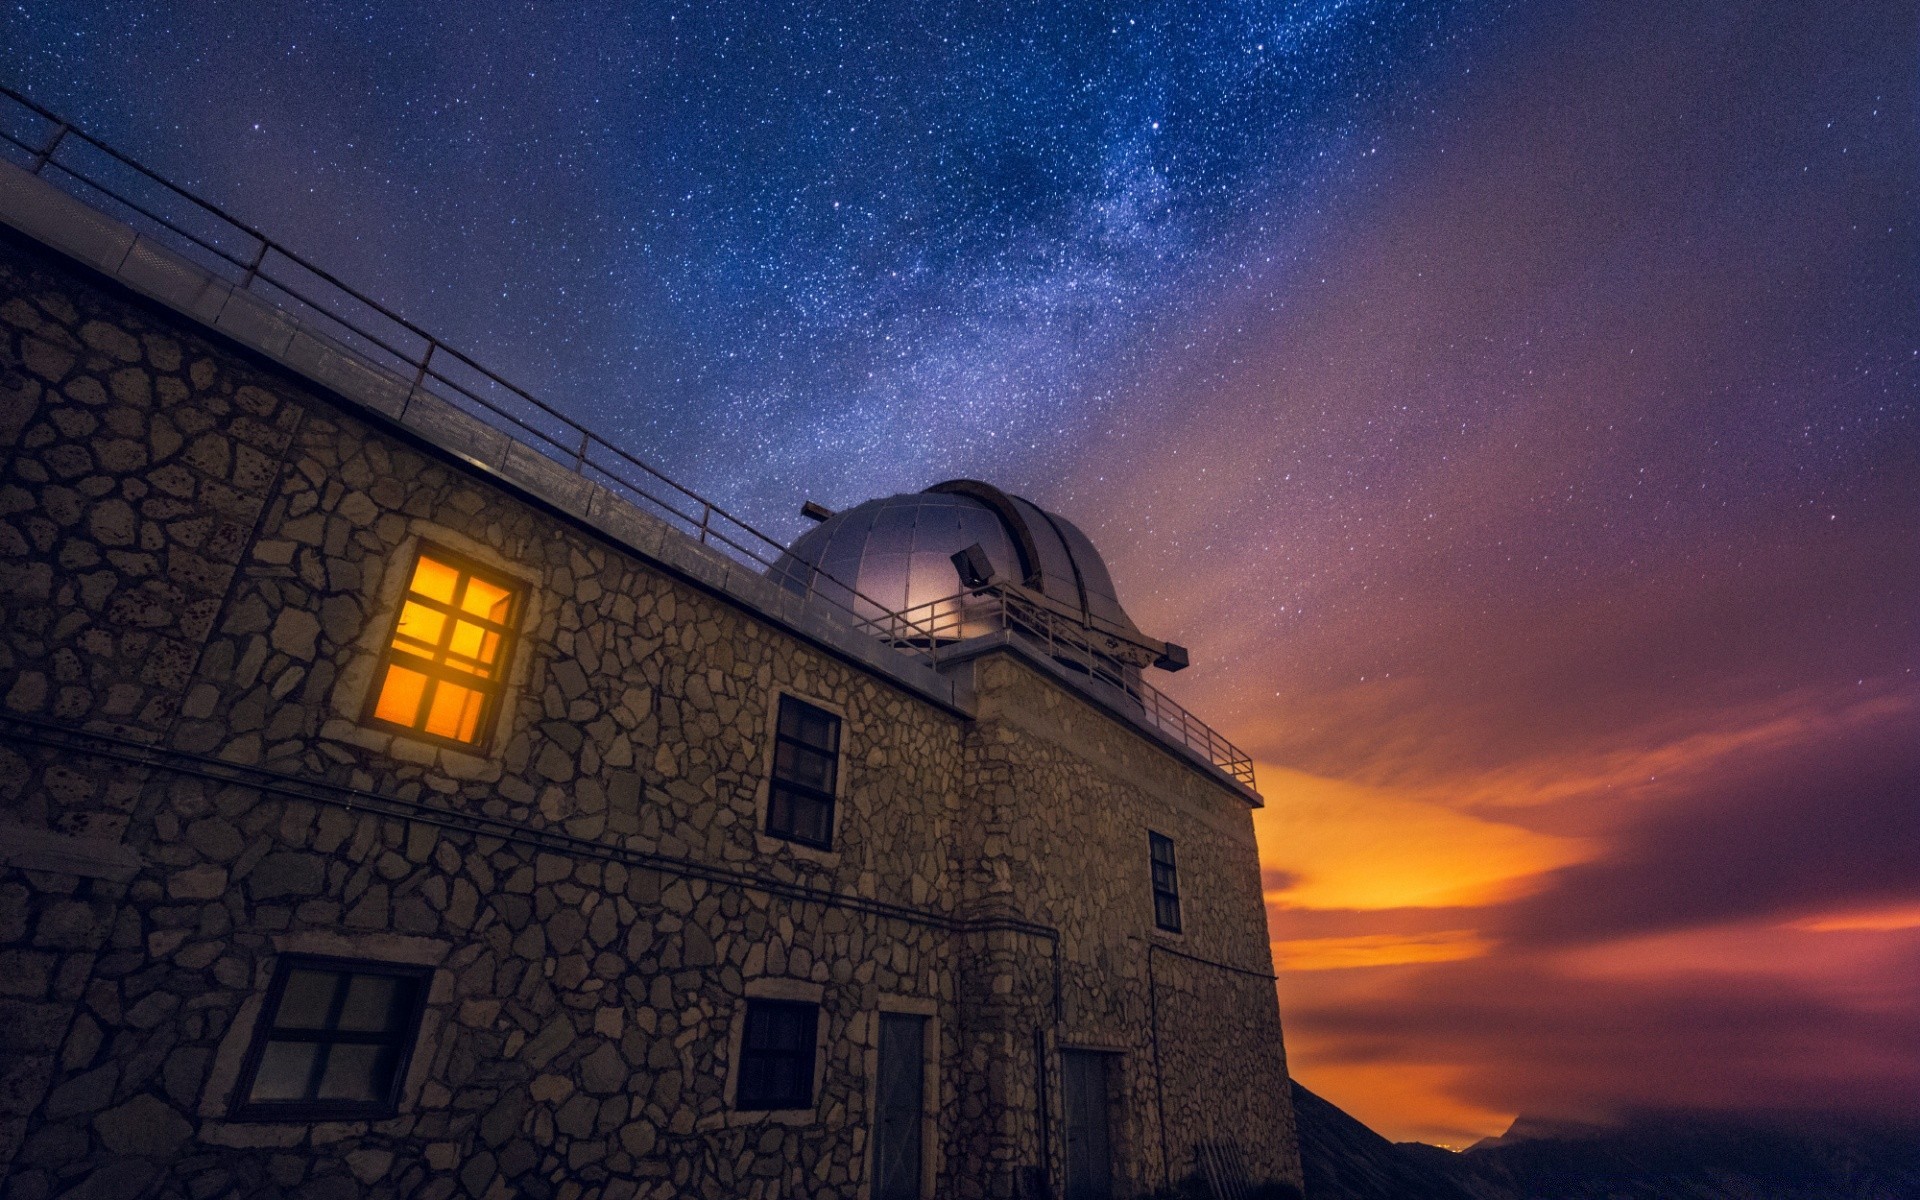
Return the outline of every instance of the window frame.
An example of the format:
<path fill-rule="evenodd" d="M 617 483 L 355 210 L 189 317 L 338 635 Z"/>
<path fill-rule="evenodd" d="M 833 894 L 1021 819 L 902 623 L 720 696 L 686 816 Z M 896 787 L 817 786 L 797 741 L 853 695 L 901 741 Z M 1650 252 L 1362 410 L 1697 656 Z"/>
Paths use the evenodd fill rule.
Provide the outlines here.
<path fill-rule="evenodd" d="M 227 1119 L 241 1121 L 319 1122 L 323 1121 L 381 1119 L 398 1115 L 406 1079 L 421 1037 L 434 968 L 417 964 L 300 953 L 283 953 L 277 961 L 240 1066 Z M 340 1044 L 391 1045 L 395 1052 L 393 1071 L 386 1096 L 374 1101 L 333 1099 L 257 1100 L 250 1099 L 267 1046 L 274 1040 L 312 1042 L 330 1047 Z M 413 984 L 412 1000 L 392 1033 L 375 1035 L 329 1028 L 316 1031 L 297 1031 L 301 1036 L 276 1038 L 275 1024 L 291 973 L 303 969 L 315 969 L 348 975 L 374 975 L 410 980 Z M 339 988 L 329 1006 L 329 1022 L 337 1022 L 347 988 Z"/>
<path fill-rule="evenodd" d="M 763 831 L 766 835 L 818 851 L 830 852 L 834 850 L 845 726 L 843 715 L 790 693 L 780 693 L 773 715 L 773 741 L 769 764 L 766 809 Z M 775 825 L 782 790 L 803 801 L 824 806 L 826 838 L 818 841 L 801 835 L 791 822 L 786 829 Z M 830 787 L 825 790 L 782 777 L 780 770 L 780 753 L 782 745 L 791 745 L 798 754 L 824 757 L 827 761 Z M 783 717 L 789 704 L 829 719 L 833 729 L 832 746 L 823 748 L 783 733 Z"/>
<path fill-rule="evenodd" d="M 473 754 L 484 754 L 489 747 L 505 693 L 529 587 L 528 583 L 437 543 L 422 541 L 409 561 L 366 697 L 360 722 L 364 725 Z M 390 673 L 398 658 L 403 666 L 426 676 L 434 687 L 446 680 L 478 692 L 483 699 L 473 741 L 432 733 L 419 726 L 402 724 L 376 715 Z M 466 620 L 501 635 L 495 677 L 490 680 L 426 658 L 396 643 L 408 603 L 420 603 L 450 617 L 441 635 L 439 653 L 444 654 L 457 620 Z M 475 577 L 508 592 L 508 613 L 503 621 L 496 622 L 461 609 L 457 600 L 464 595 L 464 583 L 456 590 L 456 600 L 450 605 L 413 592 L 411 585 L 423 559 L 432 559 L 459 571 L 463 580 Z M 432 688 L 420 698 L 419 719 L 423 724 L 431 707 Z"/>
<path fill-rule="evenodd" d="M 735 1065 L 733 1110 L 739 1112 L 786 1112 L 811 1110 L 815 1107 L 818 1088 L 818 1055 L 822 1005 L 815 1001 L 777 997 L 751 997 L 746 997 L 740 1029 L 738 1061 Z M 750 1062 L 757 1056 L 762 1057 L 775 1054 L 794 1059 L 803 1067 L 806 1096 L 750 1094 L 748 1088 Z M 755 1050 L 752 1043 L 755 1009 L 771 1009 L 806 1013 L 804 1044 L 794 1049 L 777 1051 Z"/>
<path fill-rule="evenodd" d="M 1174 841 L 1170 836 L 1149 830 L 1149 863 L 1155 927 L 1162 932 L 1177 934 L 1184 933 L 1183 907 L 1179 889 L 1177 856 Z M 1167 907 L 1171 909 L 1171 923 L 1166 919 Z M 1164 859 L 1159 855 L 1163 847 L 1165 851 Z"/>

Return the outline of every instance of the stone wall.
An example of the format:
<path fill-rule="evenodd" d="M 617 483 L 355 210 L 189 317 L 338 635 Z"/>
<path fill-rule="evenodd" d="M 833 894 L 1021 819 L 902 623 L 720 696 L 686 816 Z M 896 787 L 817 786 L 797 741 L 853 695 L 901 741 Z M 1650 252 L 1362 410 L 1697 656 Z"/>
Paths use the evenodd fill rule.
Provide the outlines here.
<path fill-rule="evenodd" d="M 1009 1195 L 1042 1159 L 1038 1060 L 1068 1045 L 1109 1045 L 1127 1053 L 1126 1171 L 1143 1188 L 1167 1177 L 1157 1146 L 1144 832 L 1148 818 L 1180 843 L 1191 955 L 1268 970 L 1245 801 L 1001 652 L 976 664 L 981 720 L 928 701 L 470 470 L 456 460 L 8 234 L 0 235 L 0 617 L 0 1049 L 0 1163 L 10 1196 L 98 1195 L 857 1196 L 866 1181 L 876 1012 L 901 1005 L 933 1016 L 941 1083 L 935 1125 L 937 1195 Z M 397 1118 L 313 1124 L 228 1120 L 228 1105 L 274 961 L 296 951 L 415 963 L 433 972 L 425 1025 Z M 379 732 L 359 720 L 416 549 L 447 547 L 523 582 L 528 597 L 504 703 L 482 753 Z M 803 1121 L 732 1112 L 726 1079 L 744 997 L 769 991 L 818 1000 L 826 1029 L 817 1110 Z M 828 706 L 844 718 L 840 818 L 831 854 L 763 834 L 773 712 L 782 693 Z M 1158 1063 L 1196 1078 L 1223 1062 L 1270 1061 L 1285 1097 L 1272 988 L 1210 1016 L 1214 988 L 1179 975 L 1200 1040 Z M 1221 1109 L 1179 1082 L 1167 1113 L 1181 1139 Z M 1290 1115 L 1236 1094 L 1233 1120 L 1290 1139 Z"/>
<path fill-rule="evenodd" d="M 1060 932 L 1059 1045 L 1117 1051 L 1124 1087 L 1116 1110 L 1130 1186 L 1143 1192 L 1196 1171 L 1195 1147 L 1203 1141 L 1236 1143 L 1253 1178 L 1299 1182 L 1290 1097 L 1275 1081 L 1286 1078 L 1253 830 L 1245 800 L 1158 749 L 1019 658 L 998 655 L 976 661 L 977 719 L 967 732 L 967 778 L 962 790 L 984 814 L 977 851 L 962 878 L 963 903 L 991 908 L 1005 904 Z M 1154 926 L 1148 831 L 1172 837 L 1178 858 L 1183 929 L 1171 935 Z M 1031 999 L 1017 1019 L 1030 1027 L 1054 1024 L 1037 981 L 1015 992 Z"/>

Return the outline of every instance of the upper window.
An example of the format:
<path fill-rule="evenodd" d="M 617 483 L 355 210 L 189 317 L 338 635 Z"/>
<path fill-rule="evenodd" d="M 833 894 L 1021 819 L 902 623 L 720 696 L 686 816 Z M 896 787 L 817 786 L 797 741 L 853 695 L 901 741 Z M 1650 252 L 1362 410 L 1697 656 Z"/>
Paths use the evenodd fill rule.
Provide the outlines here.
<path fill-rule="evenodd" d="M 1178 933 L 1182 927 L 1180 902 L 1174 844 L 1171 839 L 1158 833 L 1149 832 L 1149 842 L 1155 921 L 1157 928 Z"/>
<path fill-rule="evenodd" d="M 278 1117 L 295 1120 L 350 1119 L 391 1115 L 420 1024 L 429 971 L 420 967 L 287 955 L 277 967 L 241 1077 L 235 1116 L 249 1118 Z"/>
<path fill-rule="evenodd" d="M 517 591 L 508 581 L 437 549 L 422 550 L 415 564 L 396 625 L 382 662 L 369 719 L 451 742 L 472 745 L 482 741 L 501 694 L 517 606 Z"/>
<path fill-rule="evenodd" d="M 812 1107 L 818 1005 L 800 1001 L 748 999 L 736 1088 L 736 1108 L 743 1110 L 798 1109 Z"/>
<path fill-rule="evenodd" d="M 767 833 L 822 849 L 831 848 L 841 721 L 836 715 L 789 696 L 780 697 L 773 770 L 769 793 Z"/>

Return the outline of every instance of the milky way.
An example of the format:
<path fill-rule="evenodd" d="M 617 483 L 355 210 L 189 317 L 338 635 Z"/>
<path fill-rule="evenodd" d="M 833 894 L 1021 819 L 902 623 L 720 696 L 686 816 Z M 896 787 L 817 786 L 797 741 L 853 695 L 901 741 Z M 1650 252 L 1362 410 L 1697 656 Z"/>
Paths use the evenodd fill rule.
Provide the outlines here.
<path fill-rule="evenodd" d="M 1192 645 L 1195 666 L 1169 686 L 1258 757 L 1268 805 L 1258 816 L 1292 1063 L 1307 1082 L 1393 1135 L 1465 1141 L 1525 1110 L 1587 1116 L 1653 1106 L 1810 1108 L 1920 1117 L 1920 827 L 1920 429 L 1920 167 L 1911 4 L 1309 2 L 1093 6 L 18 5 L 0 18 L 0 78 L 221 203 L 778 536 L 795 534 L 804 497 L 836 506 L 961 475 L 988 479 L 1063 511 L 1093 535 L 1141 627 Z"/>
<path fill-rule="evenodd" d="M 839 503 L 960 473 L 1038 483 L 1047 463 L 1096 428 L 1159 325 L 1287 246 L 1278 231 L 1369 148 L 1368 122 L 1397 103 L 1470 24 L 1466 7 L 1323 0 L 1205 12 L 1174 4 L 1138 7 L 924 5 L 539 7 L 507 5 L 23 6 L 10 16 L 5 70 L 42 100 L 255 219 L 388 302 L 726 501 L 788 533 L 801 491 Z"/>

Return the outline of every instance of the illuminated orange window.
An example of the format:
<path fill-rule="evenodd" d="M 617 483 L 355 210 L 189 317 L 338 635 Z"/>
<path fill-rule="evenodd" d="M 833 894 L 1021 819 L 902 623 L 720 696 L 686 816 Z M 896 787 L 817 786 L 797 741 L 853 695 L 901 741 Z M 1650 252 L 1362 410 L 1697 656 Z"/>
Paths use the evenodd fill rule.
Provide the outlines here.
<path fill-rule="evenodd" d="M 508 583 L 438 549 L 427 549 L 417 559 L 381 669 L 370 712 L 373 721 L 456 742 L 471 744 L 481 741 L 501 692 L 517 605 L 517 591 Z"/>

